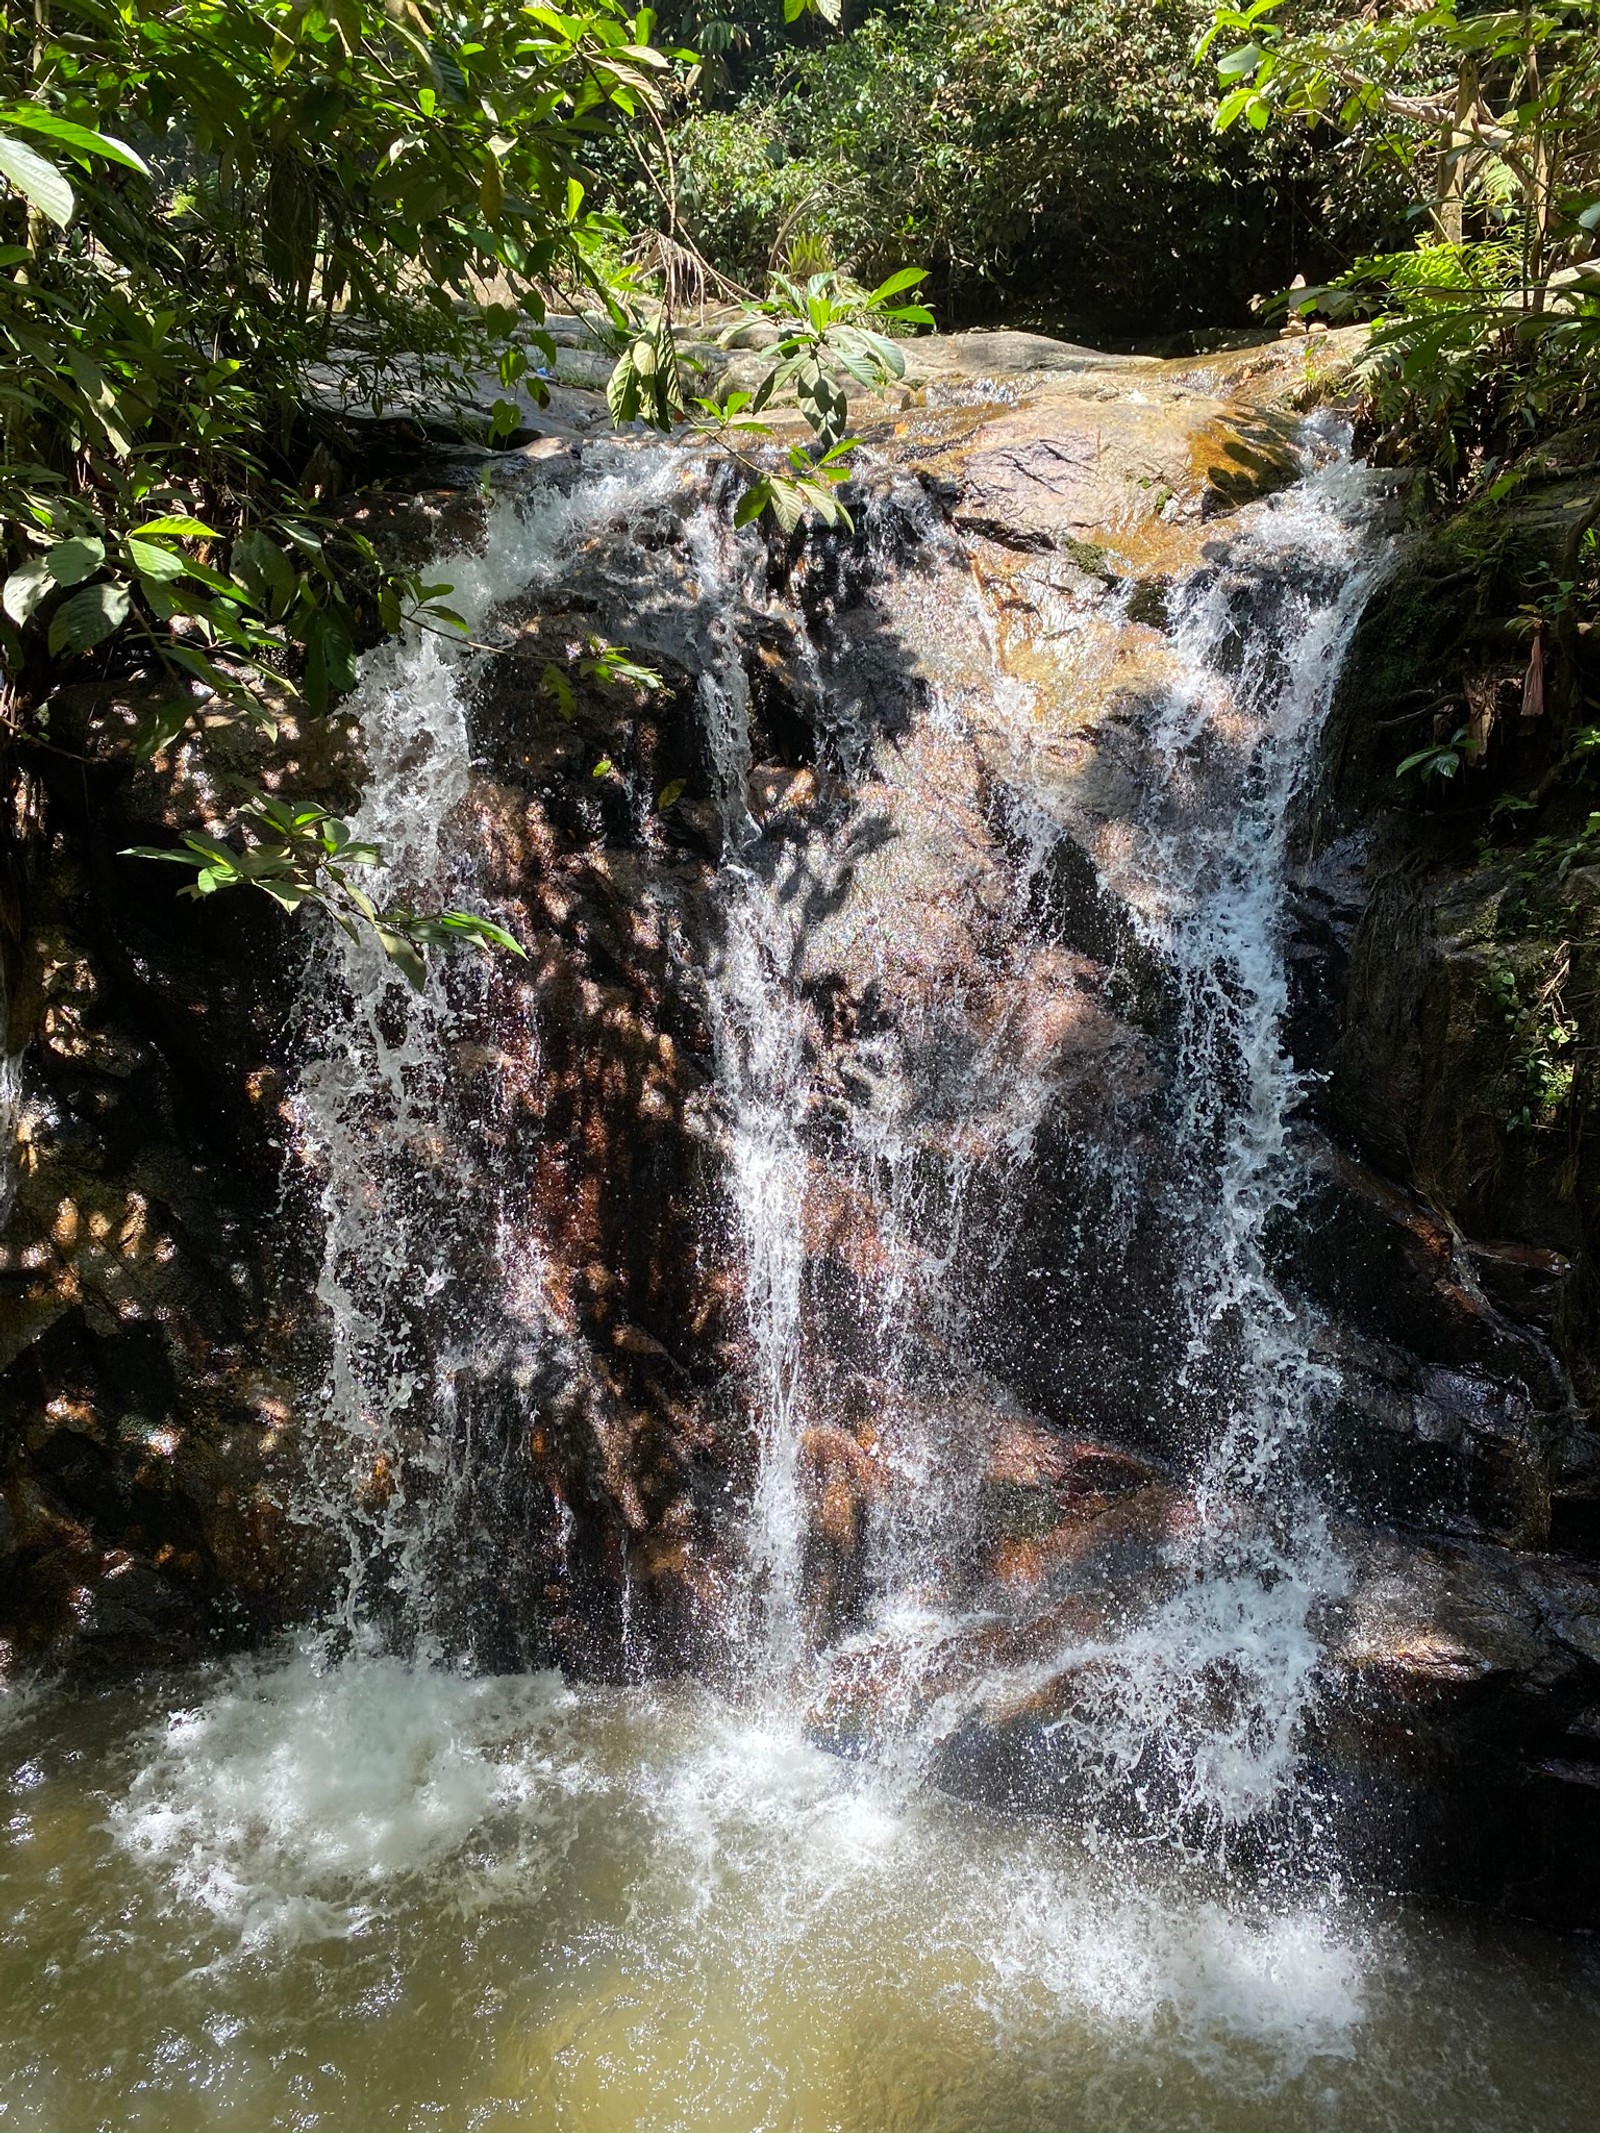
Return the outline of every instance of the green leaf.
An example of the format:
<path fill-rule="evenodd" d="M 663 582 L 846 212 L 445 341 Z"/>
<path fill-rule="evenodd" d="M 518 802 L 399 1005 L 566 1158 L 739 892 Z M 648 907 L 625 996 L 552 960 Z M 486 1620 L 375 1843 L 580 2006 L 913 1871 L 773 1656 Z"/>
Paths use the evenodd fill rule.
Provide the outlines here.
<path fill-rule="evenodd" d="M 174 699 L 149 711 L 140 719 L 135 738 L 135 752 L 139 758 L 146 759 L 172 744 L 187 727 L 197 708 L 192 700 Z M 142 851 L 139 856 L 160 856 L 182 858 L 185 854 Z"/>
<path fill-rule="evenodd" d="M 59 543 L 49 551 L 45 559 L 47 569 L 56 583 L 64 587 L 72 587 L 103 566 L 105 559 L 105 543 L 97 537 L 74 537 Z"/>
<path fill-rule="evenodd" d="M 43 557 L 36 557 L 21 566 L 7 578 L 0 593 L 0 606 L 18 625 L 25 625 L 40 602 L 52 589 L 56 583 Z"/>
<path fill-rule="evenodd" d="M 182 849 L 146 847 L 120 848 L 118 856 L 132 856 L 152 860 L 178 863 L 191 866 L 195 864 L 194 854 Z"/>
<path fill-rule="evenodd" d="M 1258 99 L 1252 82 L 1234 88 L 1221 101 L 1216 111 L 1213 123 L 1217 131 L 1227 131 Z"/>
<path fill-rule="evenodd" d="M 52 164 L 30 147 L 13 137 L 0 133 L 0 174 L 46 218 L 63 228 L 70 224 L 77 201 L 71 184 Z"/>
<path fill-rule="evenodd" d="M 254 529 L 234 541 L 228 558 L 232 577 L 244 587 L 271 619 L 280 620 L 292 605 L 301 581 L 285 550 L 259 529 Z"/>
<path fill-rule="evenodd" d="M 129 168 L 148 178 L 151 174 L 145 162 L 126 144 L 112 137 L 70 121 L 37 105 L 11 105 L 0 111 L 0 127 L 19 126 L 48 135 L 81 152 L 100 156 Z"/>
<path fill-rule="evenodd" d="M 671 781 L 661 789 L 657 799 L 657 810 L 663 812 L 673 807 L 683 795 L 687 785 L 687 779 L 679 778 Z"/>
<path fill-rule="evenodd" d="M 152 519 L 132 528 L 131 533 L 135 536 L 164 535 L 211 539 L 220 538 L 215 528 L 191 516 L 171 515 Z"/>
<path fill-rule="evenodd" d="M 422 957 L 413 941 L 403 931 L 380 921 L 373 928 L 389 959 L 403 974 L 416 992 L 422 992 L 426 983 L 426 968 Z"/>
<path fill-rule="evenodd" d="M 552 662 L 546 662 L 542 670 L 540 680 L 540 689 L 554 699 L 559 716 L 568 721 L 574 716 L 576 708 L 576 695 L 571 682 L 566 673 Z"/>
<path fill-rule="evenodd" d="M 169 549 L 130 537 L 126 544 L 129 563 L 142 577 L 162 584 L 183 576 L 187 567 L 185 558 Z"/>
<path fill-rule="evenodd" d="M 253 884 L 288 912 L 295 913 L 308 902 L 321 902 L 318 892 L 312 885 L 287 881 L 258 880 Z"/>
<path fill-rule="evenodd" d="M 869 306 L 877 307 L 893 296 L 918 285 L 927 278 L 927 270 L 909 267 L 900 270 L 888 278 L 872 291 L 868 299 Z"/>
<path fill-rule="evenodd" d="M 792 532 L 803 517 L 803 499 L 796 483 L 784 477 L 774 476 L 769 483 L 769 506 L 778 525 L 785 533 Z"/>
<path fill-rule="evenodd" d="M 436 923 L 442 935 L 458 934 L 471 939 L 480 945 L 495 945 L 525 960 L 527 952 L 509 931 L 495 922 L 475 914 L 451 910 L 442 913 Z"/>
<path fill-rule="evenodd" d="M 337 611 L 318 608 L 305 630 L 306 661 L 303 688 L 307 703 L 315 715 L 324 715 L 333 698 L 353 687 L 355 679 L 354 645 L 348 626 Z"/>
<path fill-rule="evenodd" d="M 640 383 L 631 348 L 618 361 L 607 384 L 606 393 L 608 407 L 614 424 L 620 426 L 634 419 L 639 412 L 640 398 Z"/>
<path fill-rule="evenodd" d="M 132 447 L 120 409 L 118 398 L 104 372 L 82 347 L 74 343 L 68 346 L 66 353 L 67 365 L 79 389 L 102 428 L 113 450 L 120 456 L 127 457 Z"/>
<path fill-rule="evenodd" d="M 54 655 L 66 650 L 81 652 L 92 648 L 112 635 L 127 618 L 130 601 L 129 589 L 124 585 L 101 583 L 81 588 L 63 603 L 52 618 L 48 640 L 49 651 Z"/>

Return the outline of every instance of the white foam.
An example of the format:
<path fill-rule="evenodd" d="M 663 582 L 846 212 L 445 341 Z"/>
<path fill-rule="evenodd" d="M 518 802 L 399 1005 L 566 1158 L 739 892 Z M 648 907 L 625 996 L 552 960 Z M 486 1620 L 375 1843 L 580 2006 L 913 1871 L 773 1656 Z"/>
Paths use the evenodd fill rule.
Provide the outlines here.
<path fill-rule="evenodd" d="M 632 1974 L 742 1975 L 758 2030 L 822 1969 L 848 1994 L 882 1974 L 904 1994 L 960 1992 L 990 2026 L 994 2047 L 1087 2023 L 1114 2052 L 1141 2050 L 1155 2037 L 1199 2065 L 1246 2042 L 1261 2080 L 1285 2078 L 1318 2056 L 1347 2054 L 1364 2018 L 1370 1944 L 1334 1907 L 1222 1897 L 1155 1872 L 1132 1856 L 1093 1856 L 1047 1824 L 1001 1823 L 943 1800 L 898 1789 L 870 1766 L 841 1763 L 788 1730 L 695 1692 L 572 1692 L 552 1676 L 479 1679 L 367 1657 L 321 1671 L 301 1652 L 234 1669 L 152 1735 L 144 1763 L 110 1812 L 115 1843 L 161 1890 L 162 1905 L 207 1915 L 240 1951 L 283 1964 L 299 1944 L 335 1937 L 401 1938 L 418 1912 L 474 1917 L 489 1905 L 523 1919 L 530 1967 L 552 1955 L 584 1913 L 559 1871 L 606 1892 L 592 1926 Z"/>
<path fill-rule="evenodd" d="M 527 1800 L 548 1764 L 518 1751 L 530 1729 L 549 1724 L 571 1699 L 556 1676 L 477 1680 L 384 1658 L 353 1659 L 324 1672 L 303 1652 L 284 1662 L 241 1666 L 199 1703 L 173 1713 L 110 1822 L 118 1843 L 160 1875 L 174 1898 L 212 1913 L 247 1945 L 347 1935 L 361 1930 L 400 1881 L 429 1872 L 454 1855 L 494 1814 Z"/>

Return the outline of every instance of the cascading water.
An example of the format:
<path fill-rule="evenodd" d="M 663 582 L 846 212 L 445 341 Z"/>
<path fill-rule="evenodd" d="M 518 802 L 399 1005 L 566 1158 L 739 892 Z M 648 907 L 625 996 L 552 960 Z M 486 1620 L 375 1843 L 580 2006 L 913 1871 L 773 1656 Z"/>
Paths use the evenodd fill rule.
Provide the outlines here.
<path fill-rule="evenodd" d="M 438 1655 L 459 1639 L 448 1623 L 456 1593 L 446 1567 L 452 1541 L 470 1560 L 474 1539 L 461 1528 L 489 1448 L 473 1444 L 474 1395 L 518 1402 L 555 1345 L 533 1231 L 514 1201 L 515 1181 L 493 1174 L 473 1155 L 469 1127 L 484 1124 L 482 1086 L 464 1103 L 450 1050 L 459 1033 L 457 1008 L 438 965 L 415 993 L 369 934 L 333 937 L 311 966 L 304 1017 L 315 1050 L 301 1073 L 294 1109 L 299 1149 L 316 1178 L 326 1238 L 317 1290 L 332 1335 L 321 1425 L 311 1436 L 308 1462 L 316 1487 L 299 1515 L 344 1538 L 345 1566 L 332 1624 L 339 1641 L 388 1641 L 399 1630 Z M 462 690 L 473 656 L 434 634 L 417 633 L 368 658 L 354 702 L 368 774 L 353 833 L 382 850 L 386 864 L 372 891 L 379 902 L 445 901 L 474 890 L 470 856 L 452 848 L 449 819 L 466 794 L 471 756 Z M 658 457 L 642 476 L 631 461 L 566 493 L 555 487 L 495 505 L 481 550 L 448 559 L 457 612 L 475 629 L 495 605 L 548 579 L 592 524 L 647 503 L 676 478 Z"/>
<path fill-rule="evenodd" d="M 297 1647 L 78 1706 L 13 1704 L 0 1724 L 12 1795 L 0 1990 L 17 2013 L 0 2124 L 806 2128 L 1583 2125 L 1593 2092 L 1592 1960 L 1346 1896 L 1284 1850 L 1260 1873 L 1226 1837 L 1292 1805 L 1317 1656 L 1316 1609 L 1340 1584 L 1312 1485 L 1322 1385 L 1304 1312 L 1275 1268 L 1275 1230 L 1294 1210 L 1297 1079 L 1284 1048 L 1287 826 L 1351 626 L 1386 557 L 1384 490 L 1313 426 L 1304 481 L 1242 517 L 1170 596 L 1161 676 L 1117 727 L 1142 795 L 1132 828 L 1089 819 L 1030 691 L 996 673 L 997 628 L 953 535 L 909 484 L 869 508 L 863 586 L 777 565 L 670 450 L 596 457 L 572 489 L 493 507 L 485 553 L 450 566 L 475 629 L 512 595 L 593 619 L 579 556 L 621 547 L 641 655 L 673 659 L 713 803 L 666 849 L 659 780 L 631 795 L 630 833 L 670 914 L 705 1032 L 689 1127 L 716 1156 L 706 1261 L 732 1265 L 730 1336 L 700 1383 L 632 1322 L 601 1321 L 640 1352 L 728 1468 L 694 1471 L 680 1501 L 713 1504 L 724 1545 L 695 1656 L 703 1680 L 650 1680 L 649 1580 L 698 1544 L 639 1499 L 613 1558 L 621 1655 L 599 1681 L 526 1671 L 520 1645 L 475 1629 L 569 1607 L 608 1460 L 642 1442 L 630 1483 L 670 1467 L 619 1394 L 614 1438 L 572 1451 L 537 1573 L 515 1572 L 517 1528 L 547 1484 L 520 1459 L 567 1346 L 587 1337 L 503 1128 L 514 1094 L 495 1047 L 533 1074 L 545 994 L 459 966 L 416 995 L 365 947 L 334 942 L 312 968 L 296 1129 L 326 1231 L 317 1291 L 332 1337 L 304 1515 L 342 1543 L 346 1569 L 322 1634 Z M 369 659 L 358 701 L 369 778 L 356 827 L 385 845 L 398 897 L 485 897 L 462 797 L 476 778 L 474 658 L 424 640 Z M 1034 1274 L 1042 1293 L 1159 1291 L 1100 1356 L 1076 1320 L 1044 1328 L 1068 1363 L 1057 1421 L 1009 1390 L 1006 1326 Z M 1069 1815 L 998 1815 L 954 1796 L 975 1736 L 1024 1746 L 1063 1777 Z M 1045 1499 L 1030 1467 L 1085 1430 L 1067 1496 L 1094 1511 L 1061 1552 L 1025 1522 Z M 1113 1171 L 1163 1236 L 1143 1275 L 1099 1211 Z M 1094 1404 L 1124 1380 L 1151 1411 L 1154 1453 L 1121 1452 Z M 781 664 L 810 729 L 774 772 L 770 672 Z M 1078 899 L 1121 941 L 1125 970 L 1080 951 Z M 1117 612 L 1121 595 L 1079 586 L 1061 597 L 1068 628 Z M 1139 1103 L 1158 1116 L 1160 1148 L 1118 1169 Z"/>
<path fill-rule="evenodd" d="M 715 780 L 725 856 L 720 885 L 721 944 L 709 988 L 718 1075 L 730 1117 L 730 1191 L 743 1246 L 746 1306 L 755 1361 L 754 1393 L 759 1450 L 749 1525 L 754 1613 L 746 1622 L 747 1650 L 754 1621 L 762 1625 L 754 1649 L 760 1670 L 783 1677 L 800 1659 L 804 1517 L 799 1487 L 801 1286 L 805 1159 L 797 1130 L 805 1102 L 807 1039 L 802 1008 L 789 987 L 796 951 L 792 917 L 751 863 L 751 849 L 760 837 L 750 809 L 749 685 L 737 643 L 718 610 L 746 576 L 745 562 L 709 509 L 700 509 L 688 529 L 705 611 L 709 661 L 699 683 L 699 697 Z"/>
<path fill-rule="evenodd" d="M 865 1622 L 811 1667 L 825 1685 L 838 1668 L 891 1674 L 889 1706 L 916 1713 L 912 1768 L 936 1767 L 948 1741 L 983 1710 L 1051 1679 L 1074 1684 L 1049 1734 L 1089 1788 L 1137 1794 L 1140 1820 L 1217 1842 L 1290 1795 L 1319 1653 L 1312 1613 L 1341 1590 L 1342 1573 L 1304 1467 L 1325 1385 L 1304 1318 L 1269 1268 L 1268 1230 L 1296 1193 L 1290 1126 L 1299 1086 L 1284 1049 L 1287 847 L 1293 800 L 1309 763 L 1351 630 L 1385 566 L 1389 483 L 1350 465 L 1344 440 L 1314 422 L 1303 433 L 1308 474 L 1173 597 L 1168 676 L 1143 722 L 1149 794 L 1134 844 L 1106 855 L 1100 879 L 1171 990 L 1171 1151 L 1164 1205 L 1179 1248 L 1170 1311 L 1184 1322 L 1173 1379 L 1157 1396 L 1188 1417 L 1188 1505 L 1157 1575 L 1030 1653 L 1025 1669 L 948 1663 L 1017 1609 L 965 1575 L 985 1442 L 949 1424 L 946 1393 L 970 1374 L 962 1327 L 983 1282 L 962 1259 L 975 1121 L 990 1113 L 989 1257 L 996 1254 L 1051 1091 L 1048 1075 L 1007 1075 L 1004 1015 L 958 1076 L 962 1115 L 930 1152 L 927 1119 L 934 1030 L 961 1003 L 944 995 L 871 1041 L 872 1097 L 853 1110 L 854 1181 L 883 1249 L 875 1285 L 877 1382 L 899 1418 L 874 1516 Z M 800 1482 L 803 1433 L 816 1418 L 795 1388 L 802 1336 L 798 1235 L 808 1187 L 808 1032 L 783 867 L 752 865 L 744 675 L 703 684 L 729 835 L 730 948 L 712 981 L 735 1132 L 734 1168 L 760 1368 L 761 1458 L 752 1511 L 753 1551 L 782 1596 L 782 1662 L 794 1671 L 807 1508 Z M 1032 830 L 1007 880 L 1014 908 L 1027 911 L 1053 841 L 1034 804 Z"/>
<path fill-rule="evenodd" d="M 1171 636 L 1175 677 L 1158 701 L 1146 742 L 1153 773 L 1136 843 L 1104 861 L 1101 880 L 1129 913 L 1141 946 L 1157 959 L 1174 993 L 1172 1166 L 1165 1204 L 1178 1240 L 1176 1310 L 1187 1328 L 1169 1398 L 1189 1419 L 1193 1521 L 1173 1553 L 1182 1586 L 1135 1628 L 1064 1723 L 1081 1747 L 1123 1777 L 1161 1778 L 1181 1807 L 1225 1826 L 1269 1806 L 1291 1782 L 1318 1658 L 1312 1612 L 1343 1589 L 1343 1574 L 1308 1467 L 1330 1375 L 1313 1357 L 1312 1326 L 1271 1269 L 1271 1226 L 1292 1210 L 1300 1183 L 1291 1134 L 1302 1087 L 1285 1049 L 1288 913 L 1285 868 L 1291 821 L 1355 624 L 1387 567 L 1392 483 L 1349 462 L 1347 434 L 1315 421 L 1302 430 L 1306 478 L 1259 510 L 1251 527 L 1176 599 Z"/>

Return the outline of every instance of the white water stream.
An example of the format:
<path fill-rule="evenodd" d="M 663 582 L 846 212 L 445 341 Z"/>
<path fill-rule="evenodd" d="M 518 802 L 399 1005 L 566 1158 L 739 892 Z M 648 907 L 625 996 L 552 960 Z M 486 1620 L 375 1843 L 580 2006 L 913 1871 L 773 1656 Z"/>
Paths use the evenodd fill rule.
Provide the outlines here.
<path fill-rule="evenodd" d="M 451 1048 L 456 1023 L 437 956 L 418 995 L 367 935 L 333 934 L 310 974 L 305 1023 L 314 1052 L 301 1073 L 294 1106 L 297 1152 L 316 1179 L 326 1238 L 317 1289 L 332 1335 L 320 1425 L 307 1438 L 314 1488 L 298 1515 L 345 1540 L 345 1576 L 329 1627 L 335 1641 L 382 1649 L 398 1632 L 437 1658 L 448 1644 L 439 1567 L 446 1549 L 473 1543 L 458 1531 L 458 1498 L 472 1483 L 471 1386 L 504 1371 L 525 1385 L 553 1344 L 535 1238 L 514 1202 L 519 1182 L 485 1173 L 467 1154 Z M 473 860 L 451 840 L 451 816 L 466 794 L 471 758 L 463 691 L 479 656 L 435 634 L 412 632 L 366 658 L 354 701 L 368 774 L 353 834 L 380 847 L 388 864 L 371 886 L 376 902 L 472 901 Z M 500 602 L 550 581 L 571 549 L 591 528 L 647 507 L 681 478 L 670 458 L 619 453 L 569 494 L 553 487 L 493 505 L 483 548 L 447 560 L 455 608 L 475 632 Z"/>

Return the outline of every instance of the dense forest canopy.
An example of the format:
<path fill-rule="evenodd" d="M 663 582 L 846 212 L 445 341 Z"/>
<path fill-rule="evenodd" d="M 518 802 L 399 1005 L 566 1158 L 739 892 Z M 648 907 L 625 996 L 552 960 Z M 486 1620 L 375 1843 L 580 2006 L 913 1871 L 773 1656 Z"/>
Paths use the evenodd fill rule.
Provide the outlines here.
<path fill-rule="evenodd" d="M 1212 12 L 1198 0 L 995 0 L 973 8 L 919 0 L 850 11 L 843 35 L 808 17 L 783 36 L 760 0 L 738 0 L 714 22 L 684 21 L 685 38 L 710 37 L 719 64 L 701 74 L 671 133 L 680 217 L 717 268 L 749 286 L 786 261 L 848 262 L 870 277 L 909 260 L 927 266 L 942 321 L 1028 323 L 1104 343 L 1173 338 L 1185 328 L 1249 325 L 1251 299 L 1285 286 L 1299 273 L 1321 280 L 1386 238 L 1403 241 L 1405 199 L 1392 171 L 1345 149 L 1338 135 L 1219 133 L 1212 82 L 1194 55 Z M 636 215 L 650 212 L 649 192 L 636 187 Z"/>
<path fill-rule="evenodd" d="M 507 441 L 555 363 L 548 313 L 579 310 L 614 356 L 613 417 L 697 430 L 742 463 L 746 515 L 843 522 L 848 392 L 903 373 L 902 338 L 934 323 L 1010 322 L 1123 345 L 1192 346 L 1194 334 L 1258 331 L 1364 316 L 1378 321 L 1361 372 L 1372 435 L 1456 500 L 1514 480 L 1528 446 L 1591 414 L 1600 328 L 1592 248 L 1600 222 L 1600 39 L 1595 5 L 1354 7 L 1341 0 L 1271 0 L 1215 10 L 1197 0 L 908 0 L 839 9 L 815 0 L 733 0 L 719 12 L 417 4 L 417 0 L 43 0 L 7 15 L 0 44 L 0 508 L 5 532 L 0 630 L 8 756 L 160 750 L 223 723 L 325 718 L 353 683 L 358 647 L 402 626 L 460 633 L 448 590 L 362 532 L 350 500 L 400 410 L 492 445 Z M 349 926 L 372 922 L 414 979 L 430 943 L 499 932 L 460 914 L 372 911 L 358 884 L 373 855 L 320 809 L 256 794 L 233 841 L 188 840 L 201 892 L 250 878 L 291 908 L 318 902 Z M 757 391 L 718 399 L 678 360 L 677 314 L 731 325 L 762 318 L 772 358 Z M 1594 572 L 1593 513 L 1575 530 L 1563 580 L 1535 618 L 1575 674 L 1579 612 Z M 115 679 L 124 709 L 93 733 L 61 716 L 64 687 Z M 813 439 L 773 457 L 762 412 L 770 399 L 796 403 Z M 650 685 L 619 646 L 586 653 L 620 687 Z"/>

